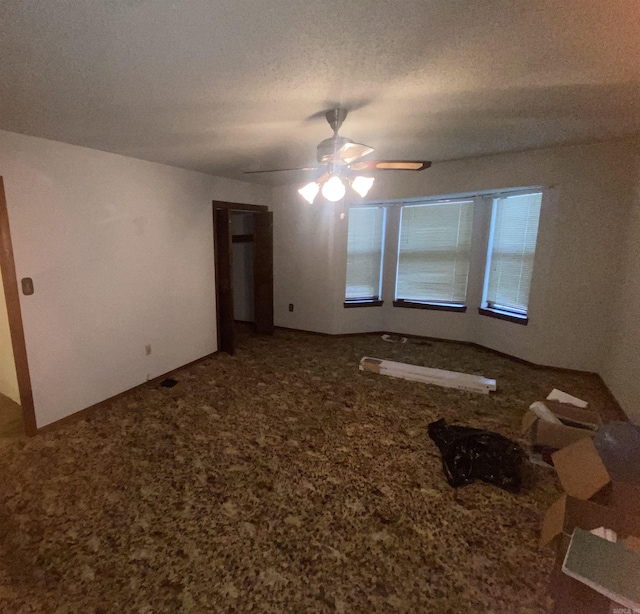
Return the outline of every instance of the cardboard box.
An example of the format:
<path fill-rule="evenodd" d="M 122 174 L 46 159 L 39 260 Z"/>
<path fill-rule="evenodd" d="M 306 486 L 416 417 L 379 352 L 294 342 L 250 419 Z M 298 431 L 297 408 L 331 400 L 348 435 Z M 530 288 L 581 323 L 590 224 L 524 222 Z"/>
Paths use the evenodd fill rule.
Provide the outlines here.
<path fill-rule="evenodd" d="M 591 439 L 583 439 L 556 452 L 552 456 L 559 479 L 566 493 L 550 506 L 546 513 L 541 535 L 540 545 L 544 546 L 550 543 L 561 534 L 570 535 L 575 527 L 589 530 L 602 526 L 613 529 L 622 538 L 632 535 L 640 538 L 640 485 L 616 481 L 612 481 Z"/>
<path fill-rule="evenodd" d="M 561 573 L 561 566 L 569 544 L 569 539 L 575 528 L 590 530 L 603 526 L 615 531 L 619 539 L 640 538 L 640 485 L 612 480 L 600 458 L 591 438 L 583 438 L 551 455 L 565 493 L 546 511 L 540 539 L 540 546 L 556 545 L 556 564 L 551 582 L 551 591 L 556 601 L 554 612 L 570 613 L 599 612 L 608 613 L 624 607 L 612 602 L 584 584 Z"/>
<path fill-rule="evenodd" d="M 546 446 L 559 449 L 585 438 L 593 438 L 595 431 L 591 428 L 584 426 L 568 426 L 565 424 L 555 424 L 541 419 L 529 409 L 522 418 L 521 431 L 523 435 L 528 434 L 530 442 L 532 446 Z M 564 416 L 562 413 L 566 408 L 557 408 L 554 410 L 549 407 L 558 418 L 562 420 Z M 574 416 L 578 416 L 574 412 L 582 412 L 587 411 L 574 408 L 567 412 Z M 581 416 L 583 420 L 593 419 L 592 412 L 588 412 L 590 414 Z M 556 414 L 556 410 L 560 412 Z"/>
<path fill-rule="evenodd" d="M 587 438 L 578 441 L 555 452 L 552 457 L 559 479 L 565 492 L 570 495 L 583 500 L 588 500 L 609 483 L 611 479 L 591 439 Z"/>
<path fill-rule="evenodd" d="M 541 547 L 555 543 L 559 558 L 563 558 L 569 538 L 575 528 L 590 530 L 603 526 L 615 530 L 619 539 L 640 535 L 640 523 L 639 510 L 628 509 L 625 501 L 619 503 L 610 493 L 608 497 L 609 505 L 605 505 L 591 501 L 586 501 L 564 494 L 553 503 L 546 512 L 541 533 L 540 542 Z M 563 537 L 567 539 L 562 541 Z"/>
<path fill-rule="evenodd" d="M 544 403 L 560 420 L 564 425 L 582 428 L 589 428 L 595 430 L 602 425 L 602 420 L 598 412 L 592 409 L 585 409 L 576 407 L 572 405 L 555 401 L 545 400 Z"/>

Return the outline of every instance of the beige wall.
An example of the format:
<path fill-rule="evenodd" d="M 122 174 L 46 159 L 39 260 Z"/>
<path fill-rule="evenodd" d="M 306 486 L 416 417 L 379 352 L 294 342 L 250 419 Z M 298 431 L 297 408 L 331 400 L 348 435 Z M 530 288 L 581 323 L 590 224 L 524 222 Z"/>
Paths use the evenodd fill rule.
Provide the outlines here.
<path fill-rule="evenodd" d="M 311 205 L 299 199 L 295 187 L 287 186 L 274 189 L 273 203 L 274 217 L 274 315 L 275 325 L 319 332 L 335 333 L 334 309 L 338 300 L 342 307 L 342 297 L 337 294 L 339 287 L 334 280 L 341 275 L 341 271 L 334 261 L 334 234 L 339 212 L 337 207 L 326 205 Z M 288 306 L 292 302 L 295 311 L 289 313 Z M 344 287 L 339 293 L 344 295 Z"/>
<path fill-rule="evenodd" d="M 478 315 L 489 213 L 488 205 L 475 208 L 474 238 L 467 314 L 393 308 L 394 234 L 392 213 L 386 251 L 392 258 L 385 263 L 384 306 L 380 308 L 346 309 L 342 307 L 346 270 L 346 220 L 339 220 L 341 205 L 331 205 L 322 201 L 312 206 L 299 199 L 294 186 L 278 188 L 274 199 L 276 301 L 276 324 L 330 333 L 344 333 L 382 330 L 470 341 L 537 363 L 601 373 L 610 338 L 611 297 L 617 286 L 616 274 L 620 258 L 620 247 L 628 210 L 629 151 L 637 147 L 637 142 L 622 141 L 600 144 L 569 146 L 436 164 L 423 173 L 381 173 L 371 194 L 371 200 L 410 198 L 528 186 L 545 187 L 530 302 L 530 321 L 527 327 Z M 287 313 L 286 304 L 295 302 L 297 312 Z"/>
<path fill-rule="evenodd" d="M 276 325 L 331 333 L 385 330 L 473 341 L 539 363 L 600 372 L 630 415 L 638 415 L 638 330 L 640 253 L 638 198 L 630 208 L 630 151 L 637 150 L 637 143 L 625 142 L 564 147 L 439 164 L 424 173 L 382 175 L 371 195 L 372 199 L 394 199 L 536 185 L 546 186 L 532 289 L 529 327 L 478 317 L 479 275 L 470 280 L 468 313 L 461 314 L 393 309 L 391 305 L 393 258 L 385 263 L 385 306 L 378 309 L 343 309 L 346 264 L 346 220 L 340 220 L 341 205 L 301 202 L 293 185 L 271 189 L 49 141 L 0 131 L 0 165 L 5 181 L 18 278 L 33 277 L 36 293 L 21 300 L 38 427 L 45 425 L 217 349 L 212 254 L 211 199 L 271 205 L 274 210 L 274 272 Z M 476 209 L 472 270 L 482 270 L 488 210 Z M 144 354 L 146 344 L 153 346 L 150 357 Z"/>
<path fill-rule="evenodd" d="M 9 324 L 3 285 L 2 273 L 0 270 L 0 393 L 20 404 L 20 399 L 16 372 L 14 360 L 12 343 L 10 335 Z"/>
<path fill-rule="evenodd" d="M 269 205 L 272 189 L 56 142 L 0 131 L 0 168 L 4 178 L 18 278 L 33 277 L 35 294 L 20 297 L 37 424 L 41 427 L 217 350 L 211 199 Z M 153 348 L 149 356 L 144 352 L 147 344 Z"/>

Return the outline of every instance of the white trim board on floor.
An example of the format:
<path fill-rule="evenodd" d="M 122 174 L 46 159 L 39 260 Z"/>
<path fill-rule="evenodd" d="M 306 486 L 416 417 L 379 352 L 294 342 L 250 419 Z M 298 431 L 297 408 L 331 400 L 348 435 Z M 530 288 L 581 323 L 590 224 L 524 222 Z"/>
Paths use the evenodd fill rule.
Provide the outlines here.
<path fill-rule="evenodd" d="M 496 390 L 496 380 L 475 375 L 424 367 L 369 357 L 363 357 L 360 362 L 359 370 L 371 372 L 439 386 L 486 394 Z"/>

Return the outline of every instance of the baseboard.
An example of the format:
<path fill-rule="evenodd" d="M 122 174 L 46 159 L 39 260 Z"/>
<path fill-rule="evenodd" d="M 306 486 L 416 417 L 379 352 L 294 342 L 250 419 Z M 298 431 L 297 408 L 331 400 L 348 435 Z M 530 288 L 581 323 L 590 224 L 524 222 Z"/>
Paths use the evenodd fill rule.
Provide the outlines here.
<path fill-rule="evenodd" d="M 452 343 L 468 346 L 487 351 L 499 356 L 534 368 L 554 370 L 560 372 L 593 375 L 597 376 L 600 380 L 610 398 L 612 407 L 619 416 L 621 421 L 629 420 L 619 403 L 603 379 L 598 373 L 534 363 L 474 342 L 462 341 L 434 337 L 384 331 L 353 333 L 341 333 L 335 334 L 304 330 L 289 327 L 275 326 L 276 330 L 299 332 L 325 337 L 332 337 L 337 338 L 374 335 L 379 336 L 384 334 L 399 335 L 409 338 L 438 342 Z M 204 361 L 219 353 L 216 351 L 172 370 L 102 401 L 42 427 L 38 428 L 34 434 L 39 434 L 51 431 L 62 425 L 84 418 L 96 411 L 105 407 L 131 393 L 146 386 L 158 384 L 170 375 Z"/>
<path fill-rule="evenodd" d="M 536 369 L 543 369 L 552 370 L 560 373 L 564 373 L 596 376 L 601 382 L 605 389 L 610 400 L 611 407 L 614 413 L 616 413 L 621 421 L 629 421 L 629 419 L 616 398 L 599 373 L 595 372 L 541 364 L 529 361 L 474 342 L 395 332 L 386 331 L 355 333 L 342 333 L 334 334 L 311 331 L 286 327 L 277 326 L 276 329 L 300 332 L 328 337 L 346 337 L 368 335 L 375 335 L 380 336 L 384 334 L 407 337 L 409 339 L 415 339 L 464 345 L 487 351 L 496 355 L 527 366 Z"/>
<path fill-rule="evenodd" d="M 56 429 L 61 426 L 87 417 L 96 411 L 105 407 L 137 390 L 150 386 L 156 385 L 166 378 L 182 370 L 202 362 L 218 354 L 218 350 L 214 352 L 176 368 L 115 395 L 97 403 L 37 429 L 33 435 L 45 433 Z"/>
<path fill-rule="evenodd" d="M 555 370 L 559 372 L 583 374 L 594 375 L 599 375 L 595 372 L 547 365 L 532 362 L 474 342 L 420 335 L 410 334 L 401 332 L 381 331 L 350 333 L 339 333 L 333 334 L 292 328 L 288 327 L 276 326 L 276 330 L 281 330 L 299 332 L 321 336 L 338 338 L 347 337 L 369 335 L 381 336 L 385 334 L 389 335 L 405 337 L 409 339 L 416 339 L 437 342 L 456 344 L 477 348 L 525 365 L 535 368 Z"/>
<path fill-rule="evenodd" d="M 298 332 L 325 337 L 339 338 L 346 337 L 360 336 L 369 335 L 374 335 L 379 336 L 386 333 L 378 331 L 368 332 L 346 333 L 337 333 L 337 334 L 306 330 L 289 327 L 278 326 L 274 326 L 275 330 L 289 331 L 294 332 Z"/>

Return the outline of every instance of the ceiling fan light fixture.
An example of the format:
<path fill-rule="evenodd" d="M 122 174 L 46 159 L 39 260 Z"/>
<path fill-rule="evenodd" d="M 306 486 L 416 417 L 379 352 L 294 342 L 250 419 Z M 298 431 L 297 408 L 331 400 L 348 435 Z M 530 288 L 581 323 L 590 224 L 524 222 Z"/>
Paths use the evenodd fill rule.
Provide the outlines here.
<path fill-rule="evenodd" d="M 322 187 L 322 195 L 328 200 L 332 202 L 336 202 L 342 199 L 345 195 L 346 189 L 340 177 L 334 175 L 326 181 Z"/>
<path fill-rule="evenodd" d="M 357 176 L 353 179 L 351 186 L 360 196 L 364 198 L 367 194 L 371 188 L 375 180 L 373 177 Z"/>
<path fill-rule="evenodd" d="M 315 198 L 320 190 L 320 185 L 316 182 L 310 182 L 298 190 L 299 194 L 310 204 L 313 204 Z"/>

